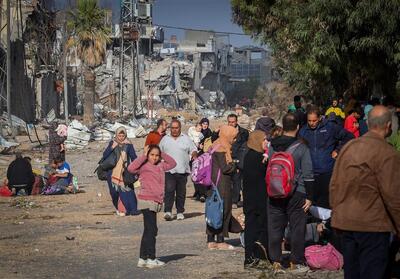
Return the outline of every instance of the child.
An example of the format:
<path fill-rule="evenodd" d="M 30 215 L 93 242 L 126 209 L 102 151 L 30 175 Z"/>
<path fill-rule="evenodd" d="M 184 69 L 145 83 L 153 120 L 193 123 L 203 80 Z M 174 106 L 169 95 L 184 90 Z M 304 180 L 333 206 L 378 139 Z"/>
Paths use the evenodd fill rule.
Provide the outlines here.
<path fill-rule="evenodd" d="M 172 169 L 177 165 L 174 159 L 161 151 L 158 145 L 150 145 L 145 147 L 145 155 L 142 155 L 132 162 L 128 167 L 129 172 L 139 174 L 140 188 L 136 189 L 138 204 L 138 210 L 142 211 L 144 222 L 144 229 L 141 242 L 140 253 L 140 257 L 137 266 L 151 268 L 163 266 L 165 263 L 155 258 L 155 250 L 157 230 L 157 218 L 156 214 L 161 211 L 164 196 L 165 172 Z"/>
<path fill-rule="evenodd" d="M 198 149 L 199 147 L 200 149 L 200 143 L 204 136 L 202 133 L 202 127 L 201 123 L 197 123 L 196 126 L 194 126 L 190 127 L 188 131 L 188 135 L 194 143 Z"/>

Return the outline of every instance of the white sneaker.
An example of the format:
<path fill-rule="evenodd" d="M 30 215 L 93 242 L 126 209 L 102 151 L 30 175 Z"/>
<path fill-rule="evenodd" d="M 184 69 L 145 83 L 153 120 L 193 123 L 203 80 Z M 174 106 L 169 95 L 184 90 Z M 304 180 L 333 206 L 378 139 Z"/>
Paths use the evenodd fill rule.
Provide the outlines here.
<path fill-rule="evenodd" d="M 172 219 L 172 213 L 170 212 L 166 212 L 164 215 L 164 219 L 167 221 L 172 221 L 173 217 Z"/>
<path fill-rule="evenodd" d="M 121 217 L 126 216 L 126 213 L 122 212 L 119 212 L 117 209 L 116 214 L 116 215 Z"/>
<path fill-rule="evenodd" d="M 183 213 L 178 213 L 177 216 L 177 220 L 184 220 L 185 218 Z"/>
<path fill-rule="evenodd" d="M 165 263 L 157 259 L 151 260 L 152 259 L 148 259 L 146 265 L 147 268 L 153 268 L 160 267 L 165 265 Z"/>
<path fill-rule="evenodd" d="M 141 267 L 146 267 L 147 265 L 147 260 L 145 260 L 141 258 L 139 258 L 137 266 L 138 267 L 143 268 Z"/>

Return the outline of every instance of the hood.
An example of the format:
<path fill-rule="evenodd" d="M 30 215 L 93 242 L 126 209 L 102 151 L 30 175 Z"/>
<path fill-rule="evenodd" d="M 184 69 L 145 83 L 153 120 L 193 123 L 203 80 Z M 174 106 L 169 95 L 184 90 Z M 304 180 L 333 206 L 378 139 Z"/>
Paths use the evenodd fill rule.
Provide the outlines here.
<path fill-rule="evenodd" d="M 269 135 L 270 131 L 275 127 L 275 122 L 272 118 L 268 117 L 262 117 L 258 119 L 255 126 L 255 130 L 260 130 L 264 132 L 265 132 L 266 135 Z"/>
<path fill-rule="evenodd" d="M 279 152 L 287 150 L 289 146 L 293 144 L 297 139 L 298 138 L 282 135 L 284 136 L 282 136 L 272 139 L 271 144 L 272 148 L 273 146 L 274 151 L 278 151 Z"/>

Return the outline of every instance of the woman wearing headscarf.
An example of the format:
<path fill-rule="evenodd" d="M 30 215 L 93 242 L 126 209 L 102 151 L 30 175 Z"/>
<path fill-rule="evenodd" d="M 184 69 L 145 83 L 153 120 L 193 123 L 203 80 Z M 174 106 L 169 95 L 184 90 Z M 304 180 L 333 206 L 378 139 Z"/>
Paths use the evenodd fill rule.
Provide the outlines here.
<path fill-rule="evenodd" d="M 65 136 L 60 136 L 57 131 L 59 126 L 56 122 L 52 122 L 50 127 L 49 130 L 49 161 L 50 165 L 52 163 L 54 159 L 59 158 L 65 159 L 64 141 L 65 141 L 67 137 Z"/>
<path fill-rule="evenodd" d="M 244 264 L 245 268 L 258 266 L 260 259 L 265 259 L 266 255 L 259 252 L 265 251 L 265 247 L 268 247 L 267 236 L 267 195 L 266 190 L 265 177 L 267 166 L 263 156 L 266 143 L 266 136 L 264 132 L 259 130 L 256 130 L 250 134 L 247 144 L 249 149 L 244 159 L 243 168 L 243 191 L 245 222 L 245 259 Z"/>
<path fill-rule="evenodd" d="M 124 167 L 137 158 L 133 145 L 127 138 L 127 132 L 124 127 L 120 127 L 116 130 L 114 138 L 109 144 L 103 154 L 104 159 L 108 157 L 113 152 L 117 152 L 119 155 L 117 163 L 113 169 L 108 171 L 107 178 L 109 189 L 113 204 L 116 210 L 116 214 L 119 216 L 132 215 L 138 215 L 136 197 L 134 191 L 129 187 L 124 185 L 123 176 Z"/>
<path fill-rule="evenodd" d="M 212 180 L 215 184 L 224 203 L 223 224 L 221 228 L 217 230 L 207 225 L 207 229 L 206 230 L 208 246 L 209 249 L 232 250 L 234 247 L 224 242 L 224 237 L 228 237 L 231 223 L 232 213 L 232 195 L 231 191 L 232 185 L 231 175 L 236 171 L 236 167 L 232 159 L 232 145 L 237 135 L 238 131 L 233 127 L 226 125 L 220 126 L 219 134 L 219 138 L 213 143 L 212 148 L 216 148 L 216 150 L 212 156 Z"/>

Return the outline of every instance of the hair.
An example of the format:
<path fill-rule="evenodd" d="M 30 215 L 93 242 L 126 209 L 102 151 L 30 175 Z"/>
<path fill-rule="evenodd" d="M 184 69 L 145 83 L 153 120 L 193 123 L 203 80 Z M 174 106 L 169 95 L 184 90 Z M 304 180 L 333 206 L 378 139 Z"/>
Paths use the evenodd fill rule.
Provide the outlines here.
<path fill-rule="evenodd" d="M 297 128 L 299 124 L 298 118 L 297 118 L 295 114 L 291 113 L 288 113 L 283 117 L 282 121 L 283 131 L 286 132 L 295 131 Z"/>
<path fill-rule="evenodd" d="M 268 116 L 269 115 L 269 111 L 268 108 L 264 107 L 262 110 L 261 114 L 263 115 L 261 116 Z"/>
<path fill-rule="evenodd" d="M 392 115 L 390 111 L 389 110 L 378 116 L 374 116 L 370 113 L 374 110 L 372 110 L 368 113 L 368 117 L 367 121 L 369 129 L 373 128 L 384 129 L 388 122 L 392 121 Z"/>
<path fill-rule="evenodd" d="M 230 113 L 227 117 L 227 119 L 231 118 L 235 118 L 237 120 L 238 119 L 237 115 L 232 113 L 231 115 Z"/>
<path fill-rule="evenodd" d="M 57 157 L 53 159 L 53 162 L 57 164 L 60 163 L 64 162 L 64 158 L 63 160 L 61 157 Z"/>
<path fill-rule="evenodd" d="M 173 118 L 171 122 L 171 127 L 172 125 L 172 123 L 178 123 L 179 127 L 181 127 L 181 123 L 178 119 L 174 118 Z"/>
<path fill-rule="evenodd" d="M 295 95 L 293 99 L 294 101 L 294 103 L 299 102 L 301 102 L 301 96 L 297 95 Z"/>
<path fill-rule="evenodd" d="M 307 109 L 307 115 L 316 114 L 318 117 L 321 116 L 321 112 L 318 106 L 314 105 L 310 105 Z"/>
<path fill-rule="evenodd" d="M 153 149 L 157 149 L 159 151 L 160 157 L 161 155 L 161 150 L 159 146 L 155 144 L 150 144 L 148 147 L 148 151 L 146 155 L 146 157 L 147 159 L 150 153 Z"/>
<path fill-rule="evenodd" d="M 275 138 L 279 137 L 283 135 L 283 128 L 280 126 L 276 125 L 270 132 L 269 136 L 269 140 L 271 140 Z"/>
<path fill-rule="evenodd" d="M 363 115 L 363 111 L 361 107 L 360 106 L 356 106 L 358 107 L 353 108 L 351 112 L 349 113 L 353 113 L 354 112 L 360 115 L 360 116 Z"/>
<path fill-rule="evenodd" d="M 33 161 L 32 160 L 31 157 L 27 156 L 23 157 L 23 159 L 27 160 L 29 162 Z"/>
<path fill-rule="evenodd" d="M 156 124 L 157 122 L 157 130 L 166 120 L 162 118 L 158 120 L 157 120 Z"/>
<path fill-rule="evenodd" d="M 15 155 L 17 159 L 19 159 L 23 158 L 22 153 L 20 152 L 16 152 Z"/>

